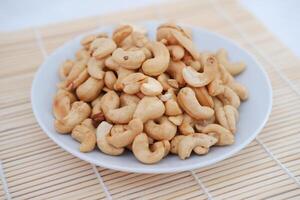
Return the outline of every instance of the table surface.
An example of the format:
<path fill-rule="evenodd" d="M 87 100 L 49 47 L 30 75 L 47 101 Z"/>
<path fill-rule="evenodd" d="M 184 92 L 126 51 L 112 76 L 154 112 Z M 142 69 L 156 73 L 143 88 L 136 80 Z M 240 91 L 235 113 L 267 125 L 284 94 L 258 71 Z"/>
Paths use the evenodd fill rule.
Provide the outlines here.
<path fill-rule="evenodd" d="M 177 0 L 176 2 L 150 6 L 146 8 L 110 14 L 106 16 L 88 18 L 71 22 L 8 33 L 0 33 L 0 144 L 0 199 L 143 199 L 299 199 L 300 190 L 300 78 L 299 59 L 287 48 L 278 41 L 260 22 L 233 0 L 205 1 L 191 0 L 187 1 Z M 272 82 L 274 101 L 272 112 L 267 124 L 258 137 L 244 149 L 232 157 L 216 164 L 196 170 L 170 174 L 140 174 L 120 172 L 92 165 L 73 156 L 59 147 L 47 137 L 40 128 L 33 115 L 30 102 L 30 90 L 32 79 L 38 67 L 49 54 L 66 41 L 81 33 L 94 29 L 102 25 L 120 22 L 120 18 L 124 21 L 132 22 L 157 19 L 170 20 L 202 27 L 221 34 L 235 41 L 254 55 L 266 70 Z"/>

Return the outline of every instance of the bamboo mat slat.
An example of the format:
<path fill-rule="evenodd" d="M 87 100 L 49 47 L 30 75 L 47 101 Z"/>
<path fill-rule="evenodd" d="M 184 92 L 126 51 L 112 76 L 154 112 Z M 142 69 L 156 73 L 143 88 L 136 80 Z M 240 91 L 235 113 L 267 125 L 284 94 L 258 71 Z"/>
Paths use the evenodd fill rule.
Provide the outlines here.
<path fill-rule="evenodd" d="M 0 137 L 0 158 L 8 187 L 9 195 L 14 199 L 209 199 L 300 199 L 300 193 L 300 83 L 299 59 L 292 54 L 290 50 L 279 42 L 261 23 L 245 10 L 234 0 L 204 1 L 192 0 L 186 1 L 180 0 L 162 5 L 156 5 L 141 9 L 130 10 L 108 15 L 104 17 L 96 17 L 10 33 L 0 33 Z M 171 20 L 205 28 L 223 35 L 235 41 L 254 55 L 266 70 L 271 80 L 273 91 L 273 108 L 269 121 L 258 137 L 242 151 L 230 158 L 211 166 L 191 171 L 173 174 L 144 174 L 126 173 L 94 166 L 78 159 L 60 148 L 47 137 L 39 127 L 31 111 L 30 98 L 30 88 L 34 73 L 45 57 L 66 41 L 81 33 L 92 30 L 102 25 L 122 22 L 134 22 L 144 20 Z M 4 183 L 0 182 L 0 199 L 5 199 Z"/>

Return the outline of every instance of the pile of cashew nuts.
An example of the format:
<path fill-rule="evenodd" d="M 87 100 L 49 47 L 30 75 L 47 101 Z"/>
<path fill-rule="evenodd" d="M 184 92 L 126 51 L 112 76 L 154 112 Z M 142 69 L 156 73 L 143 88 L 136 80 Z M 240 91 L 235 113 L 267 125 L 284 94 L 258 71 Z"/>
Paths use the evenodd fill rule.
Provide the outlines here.
<path fill-rule="evenodd" d="M 245 64 L 241 62 L 234 63 L 229 60 L 225 49 L 221 49 L 215 53 L 207 52 L 199 52 L 192 40 L 192 35 L 190 30 L 171 23 L 164 23 L 157 28 L 156 41 L 151 41 L 148 37 L 145 29 L 131 25 L 120 25 L 113 33 L 111 37 L 104 33 L 89 35 L 81 40 L 82 48 L 77 52 L 75 60 L 66 60 L 59 69 L 59 74 L 62 81 L 58 85 L 58 90 L 53 103 L 53 111 L 55 118 L 54 127 L 60 134 L 69 134 L 80 143 L 79 151 L 84 152 L 89 152 L 94 150 L 96 146 L 105 154 L 116 156 L 122 154 L 126 149 L 132 151 L 137 160 L 146 164 L 157 163 L 170 153 L 178 155 L 180 159 L 189 158 L 192 152 L 197 155 L 207 154 L 210 148 L 215 145 L 219 146 L 230 145 L 234 143 L 239 115 L 238 109 L 241 101 L 245 101 L 248 97 L 247 89 L 235 80 L 234 76 L 242 72 L 245 68 Z"/>

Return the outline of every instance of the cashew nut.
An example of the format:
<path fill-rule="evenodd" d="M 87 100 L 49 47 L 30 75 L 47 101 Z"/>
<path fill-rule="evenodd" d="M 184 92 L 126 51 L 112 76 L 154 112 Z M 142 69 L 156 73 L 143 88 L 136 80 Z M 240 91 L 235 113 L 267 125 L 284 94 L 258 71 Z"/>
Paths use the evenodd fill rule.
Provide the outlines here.
<path fill-rule="evenodd" d="M 74 62 L 70 60 L 66 60 L 61 66 L 59 69 L 59 73 L 61 80 L 67 79 L 66 78 L 69 74 L 74 64 Z"/>
<path fill-rule="evenodd" d="M 216 79 L 214 80 L 208 84 L 208 87 L 207 85 L 209 95 L 214 96 L 220 95 L 220 94 L 224 93 L 224 89 L 225 89 L 224 85 L 223 85 L 221 80 L 220 79 Z"/>
<path fill-rule="evenodd" d="M 76 93 L 79 99 L 88 102 L 93 101 L 100 93 L 104 85 L 104 81 L 102 80 L 96 79 L 92 77 L 90 77 L 76 89 Z"/>
<path fill-rule="evenodd" d="M 143 72 L 147 75 L 152 76 L 157 76 L 161 74 L 167 70 L 170 59 L 170 55 L 168 50 L 166 46 L 162 43 L 160 42 L 149 42 L 147 45 L 147 47 L 152 53 L 154 57 L 154 58 L 146 60 L 143 64 L 142 67 Z"/>
<path fill-rule="evenodd" d="M 55 120 L 54 124 L 56 131 L 63 134 L 70 133 L 76 125 L 80 124 L 82 121 L 89 117 L 91 110 L 90 106 L 86 103 L 81 101 L 77 101 L 72 104 L 70 112 L 64 117 L 63 118 L 59 120 Z"/>
<path fill-rule="evenodd" d="M 144 133 L 139 133 L 135 138 L 133 142 L 132 149 L 132 151 L 137 159 L 141 162 L 147 164 L 151 164 L 159 162 L 164 156 L 165 154 L 165 146 L 164 142 L 160 141 L 161 142 L 156 142 L 155 149 L 154 151 L 151 151 L 149 147 L 148 138 L 146 134 Z"/>
<path fill-rule="evenodd" d="M 159 81 L 158 81 L 155 79 L 151 77 L 147 77 L 144 82 L 145 83 L 142 83 L 140 87 L 140 91 L 144 94 L 148 96 L 155 96 L 161 94 L 161 93 L 163 90 L 163 88 Z"/>
<path fill-rule="evenodd" d="M 203 87 L 201 87 L 193 88 L 197 99 L 202 106 L 207 106 L 212 108 L 214 107 L 214 103 L 212 97 L 209 95 L 207 90 L 205 86 Z"/>
<path fill-rule="evenodd" d="M 243 71 L 244 71 L 246 66 L 244 62 L 229 63 L 231 62 L 228 59 L 228 55 L 226 50 L 224 49 L 220 49 L 216 54 L 218 60 L 220 64 L 222 64 L 230 74 L 234 76 L 239 74 Z"/>
<path fill-rule="evenodd" d="M 102 121 L 97 128 L 96 137 L 97 135 L 97 145 L 100 150 L 104 153 L 110 155 L 121 155 L 124 151 L 126 149 L 122 148 L 117 148 L 112 145 L 108 143 L 107 138 L 113 126 L 107 122 L 106 121 Z"/>
<path fill-rule="evenodd" d="M 65 117 L 69 112 L 71 108 L 71 104 L 76 101 L 76 97 L 71 93 L 65 90 L 61 89 L 60 88 L 54 98 L 53 105 L 53 111 L 55 118 L 59 120 Z"/>
<path fill-rule="evenodd" d="M 90 76 L 96 79 L 103 79 L 105 72 L 103 71 L 104 65 L 104 60 L 98 60 L 92 57 L 92 58 L 89 59 L 87 65 L 87 69 Z"/>
<path fill-rule="evenodd" d="M 107 71 L 105 72 L 104 81 L 104 85 L 108 88 L 112 90 L 114 89 L 114 84 L 116 83 L 117 79 L 117 78 L 113 71 Z"/>
<path fill-rule="evenodd" d="M 179 126 L 179 130 L 181 134 L 185 135 L 189 135 L 195 133 L 194 127 L 195 123 L 195 120 L 188 115 L 189 114 L 185 114 L 184 113 L 182 122 Z"/>
<path fill-rule="evenodd" d="M 132 33 L 133 29 L 130 25 L 124 25 L 119 27 L 113 32 L 113 36 L 112 37 L 115 42 L 118 46 L 120 46 L 124 39 L 130 35 Z"/>
<path fill-rule="evenodd" d="M 226 86 L 224 88 L 224 92 L 222 94 L 218 95 L 218 98 L 226 105 L 231 105 L 236 108 L 238 108 L 240 105 L 240 99 L 238 95 L 230 88 Z"/>
<path fill-rule="evenodd" d="M 182 114 L 182 111 L 179 105 L 178 106 L 176 95 L 173 89 L 169 89 L 167 93 L 165 95 L 169 94 L 171 96 L 169 100 L 168 98 L 165 103 L 165 109 L 166 107 L 165 114 L 168 116 L 174 116 Z"/>
<path fill-rule="evenodd" d="M 68 90 L 72 90 L 75 89 L 81 84 L 89 77 L 85 64 L 82 62 L 75 62 L 70 72 L 63 83 L 63 85 L 62 87 Z"/>
<path fill-rule="evenodd" d="M 173 87 L 168 83 L 168 81 L 170 78 L 168 74 L 164 73 L 160 74 L 157 78 L 157 79 L 160 83 L 165 91 Z"/>
<path fill-rule="evenodd" d="M 80 148 L 79 148 L 81 152 L 88 152 L 92 151 L 95 147 L 96 143 L 96 129 L 93 127 L 91 119 L 85 119 L 80 125 L 76 125 L 74 129 L 73 128 L 71 136 L 73 137 L 73 138 L 81 143 Z"/>
<path fill-rule="evenodd" d="M 169 63 L 169 65 L 167 69 L 167 73 L 178 82 L 179 86 L 184 86 L 186 82 L 183 76 L 183 72 L 186 67 L 184 63 L 181 61 L 175 62 L 171 60 Z"/>
<path fill-rule="evenodd" d="M 190 39 L 191 39 L 191 35 L 189 31 L 187 31 L 187 29 L 181 27 L 175 24 L 171 23 L 166 23 L 161 25 L 160 25 L 157 30 L 157 34 L 156 36 L 158 41 L 166 40 L 166 43 L 170 45 L 174 45 L 179 43 L 178 42 L 171 32 L 173 30 L 179 31 L 180 32 Z"/>
<path fill-rule="evenodd" d="M 184 52 L 185 54 L 184 50 L 181 46 L 177 45 L 171 45 L 167 46 L 167 47 L 170 53 L 170 57 L 171 57 L 173 61 L 180 61 L 184 56 Z"/>
<path fill-rule="evenodd" d="M 91 46 L 91 50 L 93 51 L 93 57 L 100 59 L 105 57 L 111 54 L 117 47 L 116 43 L 111 39 L 107 38 L 97 38 L 92 42 L 90 46 Z"/>
<path fill-rule="evenodd" d="M 202 131 L 202 132 L 214 137 L 219 141 L 215 144 L 221 146 L 226 145 L 230 145 L 234 143 L 234 136 L 230 131 L 223 127 L 217 124 L 208 124 Z"/>
<path fill-rule="evenodd" d="M 142 84 L 147 77 L 142 73 L 141 73 L 137 72 L 139 73 L 134 73 L 130 74 L 122 80 L 122 88 L 125 93 L 130 94 L 135 94 L 140 91 L 140 88 Z"/>
<path fill-rule="evenodd" d="M 197 133 L 190 135 L 186 136 L 182 139 L 180 141 L 178 145 L 178 154 L 181 159 L 185 159 L 189 157 L 192 151 L 195 147 L 200 146 L 208 149 L 210 147 L 216 143 L 217 141 L 217 139 L 211 136 L 204 134 Z"/>
<path fill-rule="evenodd" d="M 173 123 L 174 125 L 179 126 L 182 124 L 183 120 L 183 115 L 182 114 L 180 115 L 174 116 L 170 116 L 168 117 L 169 121 Z"/>
<path fill-rule="evenodd" d="M 191 88 L 187 87 L 185 87 L 180 90 L 177 96 L 177 98 L 178 102 L 182 109 L 186 112 L 192 117 L 198 120 L 211 118 L 214 114 L 214 110 L 209 107 L 205 106 L 201 106 L 198 101 L 196 97 L 195 93 Z"/>
<path fill-rule="evenodd" d="M 159 98 L 155 97 L 144 96 L 141 100 L 140 100 L 134 113 L 133 118 L 137 118 L 142 120 L 144 124 L 147 120 L 156 119 L 160 117 L 164 114 L 165 110 L 164 104 L 163 103 Z"/>
<path fill-rule="evenodd" d="M 171 140 L 175 135 L 177 131 L 177 127 L 173 123 L 169 121 L 167 117 L 164 116 L 155 120 L 150 120 L 146 122 L 145 127 L 145 132 L 152 138 L 156 140 Z"/>
<path fill-rule="evenodd" d="M 112 57 L 114 60 L 116 62 L 121 66 L 127 69 L 138 69 L 142 64 L 145 60 L 146 58 L 143 50 L 125 50 L 121 48 L 118 48 L 113 52 Z"/>
<path fill-rule="evenodd" d="M 196 71 L 200 71 L 202 68 L 201 62 L 197 60 L 194 60 L 190 54 L 189 53 L 185 53 L 184 57 L 182 58 L 184 59 L 182 59 L 186 66 L 190 66 L 194 68 Z"/>

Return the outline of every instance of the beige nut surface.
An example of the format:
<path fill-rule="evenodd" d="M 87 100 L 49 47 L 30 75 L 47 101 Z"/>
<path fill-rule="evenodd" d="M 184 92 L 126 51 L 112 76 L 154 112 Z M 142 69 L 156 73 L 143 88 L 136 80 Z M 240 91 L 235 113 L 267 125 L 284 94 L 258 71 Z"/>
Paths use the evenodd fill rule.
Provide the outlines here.
<path fill-rule="evenodd" d="M 208 124 L 202 131 L 202 132 L 212 136 L 216 138 L 217 138 L 218 142 L 215 144 L 221 146 L 227 145 L 230 145 L 234 143 L 235 139 L 234 140 L 234 135 L 228 130 L 225 128 L 217 124 Z"/>
<path fill-rule="evenodd" d="M 187 87 L 185 87 L 180 90 L 177 96 L 177 98 L 178 102 L 182 109 L 186 112 L 192 117 L 198 120 L 211 118 L 214 114 L 214 110 L 209 107 L 203 106 L 200 105 L 196 97 L 195 93 L 191 88 Z"/>
<path fill-rule="evenodd" d="M 106 139 L 110 132 L 113 126 L 107 122 L 106 121 L 102 121 L 97 128 L 96 137 L 97 135 L 97 145 L 100 150 L 104 153 L 110 155 L 115 155 L 113 156 L 120 155 L 124 152 L 124 148 L 117 148 L 112 145 L 108 143 L 107 139 Z"/>
<path fill-rule="evenodd" d="M 107 71 L 105 72 L 104 81 L 104 85 L 108 88 L 112 90 L 114 89 L 114 84 L 116 83 L 117 79 L 117 78 L 114 72 L 112 71 Z"/>
<path fill-rule="evenodd" d="M 163 90 L 163 88 L 159 81 L 158 81 L 154 78 L 150 77 L 146 77 L 148 78 L 145 78 L 144 84 L 143 82 L 140 87 L 140 91 L 144 94 L 148 96 L 156 96 L 160 94 Z"/>
<path fill-rule="evenodd" d="M 160 117 L 164 114 L 165 110 L 164 104 L 163 103 L 159 98 L 155 97 L 151 97 L 145 96 L 140 100 L 134 113 L 133 118 L 137 118 L 142 120 L 143 122 L 144 123 L 149 120 L 156 119 Z"/>
<path fill-rule="evenodd" d="M 157 143 L 155 146 L 155 150 L 153 151 L 150 150 L 148 138 L 146 134 L 144 133 L 140 133 L 140 134 L 136 136 L 133 142 L 132 147 L 132 151 L 135 157 L 141 162 L 145 164 L 151 164 L 159 162 L 165 155 L 165 146 L 164 142 L 160 141 L 161 142 L 155 142 Z"/>
<path fill-rule="evenodd" d="M 184 56 L 185 51 L 184 50 L 182 46 L 176 45 L 170 45 L 166 47 L 169 49 L 171 59 L 174 61 L 178 61 L 182 59 Z"/>
<path fill-rule="evenodd" d="M 181 113 L 180 115 L 174 116 L 170 116 L 168 117 L 169 121 L 173 123 L 174 125 L 179 126 L 182 124 L 183 120 L 183 116 Z"/>
<path fill-rule="evenodd" d="M 218 95 L 217 97 L 223 102 L 223 104 L 227 105 L 231 105 L 236 108 L 238 108 L 240 105 L 240 99 L 238 95 L 229 87 L 225 86 L 224 88 L 224 92 L 223 93 Z"/>
<path fill-rule="evenodd" d="M 213 108 L 214 106 L 214 102 L 212 98 L 209 94 L 205 86 L 203 87 L 193 88 L 194 91 L 197 99 L 202 106 L 207 106 Z"/>
<path fill-rule="evenodd" d="M 159 42 L 149 42 L 147 45 L 147 47 L 152 53 L 154 57 L 145 61 L 142 66 L 142 69 L 145 74 L 151 76 L 157 76 L 161 74 L 167 70 L 170 58 L 170 56 L 169 52 L 167 48 L 163 43 Z"/>
<path fill-rule="evenodd" d="M 116 132 L 113 134 L 107 136 L 107 138 L 106 138 L 109 143 L 115 147 L 119 148 L 124 147 L 125 147 L 133 142 L 134 138 L 143 131 L 143 122 L 139 119 L 134 119 L 129 122 L 128 126 L 125 127 L 124 130 L 120 130 Z"/>
<path fill-rule="evenodd" d="M 93 151 L 96 145 L 96 129 L 93 127 L 91 119 L 85 119 L 80 125 L 76 125 L 71 134 L 72 138 L 73 138 L 81 143 L 80 146 L 79 150 L 82 152 L 88 152 Z"/>
<path fill-rule="evenodd" d="M 227 70 L 230 74 L 234 76 L 239 74 L 243 71 L 244 71 L 246 66 L 244 62 L 239 62 L 233 63 L 228 60 L 228 55 L 226 50 L 222 48 L 223 49 L 218 50 L 216 54 L 216 56 L 220 64 L 222 64 Z"/>
<path fill-rule="evenodd" d="M 178 128 L 179 128 L 180 133 L 184 135 L 189 135 L 195 133 L 194 127 L 195 125 L 195 119 L 191 118 L 188 114 L 184 114 L 183 117 L 182 123 L 180 124 Z"/>
<path fill-rule="evenodd" d="M 59 120 L 55 120 L 54 124 L 56 131 L 63 134 L 70 133 L 76 125 L 80 124 L 82 121 L 89 117 L 91 110 L 90 106 L 86 103 L 81 101 L 77 101 L 72 104 L 70 112 L 64 117 L 63 118 Z"/>
<path fill-rule="evenodd" d="M 186 136 L 179 141 L 178 146 L 178 154 L 181 159 L 185 159 L 189 157 L 190 157 L 192 151 L 195 147 L 200 146 L 206 148 L 208 148 L 215 144 L 217 141 L 217 139 L 211 136 L 204 134 L 197 133 L 190 135 Z"/>
<path fill-rule="evenodd" d="M 118 46 L 120 46 L 123 40 L 127 37 L 133 32 L 133 28 L 129 25 L 125 25 L 118 27 L 113 33 L 112 37 L 115 42 Z"/>
<path fill-rule="evenodd" d="M 181 61 L 179 61 L 175 62 L 171 60 L 169 63 L 167 70 L 167 73 L 174 79 L 178 82 L 179 86 L 183 86 L 187 83 L 186 82 L 183 76 L 183 71 L 186 67 L 186 65 Z"/>
<path fill-rule="evenodd" d="M 93 50 L 93 54 L 92 54 L 94 58 L 100 59 L 105 57 L 111 54 L 117 47 L 117 46 L 113 40 L 109 38 L 96 38 L 91 44 L 91 49 Z"/>
<path fill-rule="evenodd" d="M 59 71 L 59 75 L 61 80 L 67 79 L 66 78 L 69 74 L 74 64 L 74 62 L 70 60 L 67 60 L 60 66 Z"/>
<path fill-rule="evenodd" d="M 127 69 L 136 69 L 140 68 L 140 67 L 144 61 L 145 61 L 146 57 L 143 50 L 139 49 L 140 50 L 125 50 L 121 48 L 118 48 L 113 52 L 112 57 L 114 60 L 116 62 L 121 66 Z"/>
<path fill-rule="evenodd" d="M 89 77 L 86 67 L 86 64 L 82 62 L 75 62 L 71 70 L 63 83 L 63 88 L 68 89 L 66 90 L 71 90 L 75 89 Z"/>
<path fill-rule="evenodd" d="M 92 57 L 92 58 L 89 59 L 87 64 L 87 68 L 89 75 L 93 77 L 94 78 L 99 79 L 103 79 L 104 77 L 105 72 L 104 71 L 105 63 L 104 65 L 105 60 L 104 59 L 100 60 L 98 60 Z"/>
<path fill-rule="evenodd" d="M 56 119 L 60 120 L 61 119 L 64 117 L 69 113 L 71 108 L 71 104 L 76 101 L 76 97 L 72 93 L 62 89 L 59 89 L 56 94 L 53 101 L 53 113 Z"/>
<path fill-rule="evenodd" d="M 142 84 L 143 84 L 146 78 L 147 78 L 143 73 L 137 72 L 138 73 L 134 73 L 130 74 L 122 79 L 122 83 L 121 81 L 122 86 L 121 86 L 124 92 L 128 94 L 135 94 L 139 92 Z"/>
<path fill-rule="evenodd" d="M 83 101 L 89 102 L 92 101 L 97 98 L 97 97 L 100 93 L 104 85 L 104 82 L 101 78 L 101 80 L 93 78 L 94 77 L 90 77 L 76 89 L 76 93 L 79 99 Z"/>
<path fill-rule="evenodd" d="M 157 79 L 160 83 L 165 91 L 173 87 L 168 83 L 168 81 L 170 78 L 168 74 L 164 73 L 160 74 L 157 78 Z"/>
<path fill-rule="evenodd" d="M 145 131 L 147 134 L 147 135 L 156 140 L 160 140 L 158 141 L 165 140 L 171 140 L 175 135 L 177 131 L 177 127 L 173 123 L 169 121 L 167 117 L 164 116 L 155 120 L 148 120 L 145 124 Z"/>

